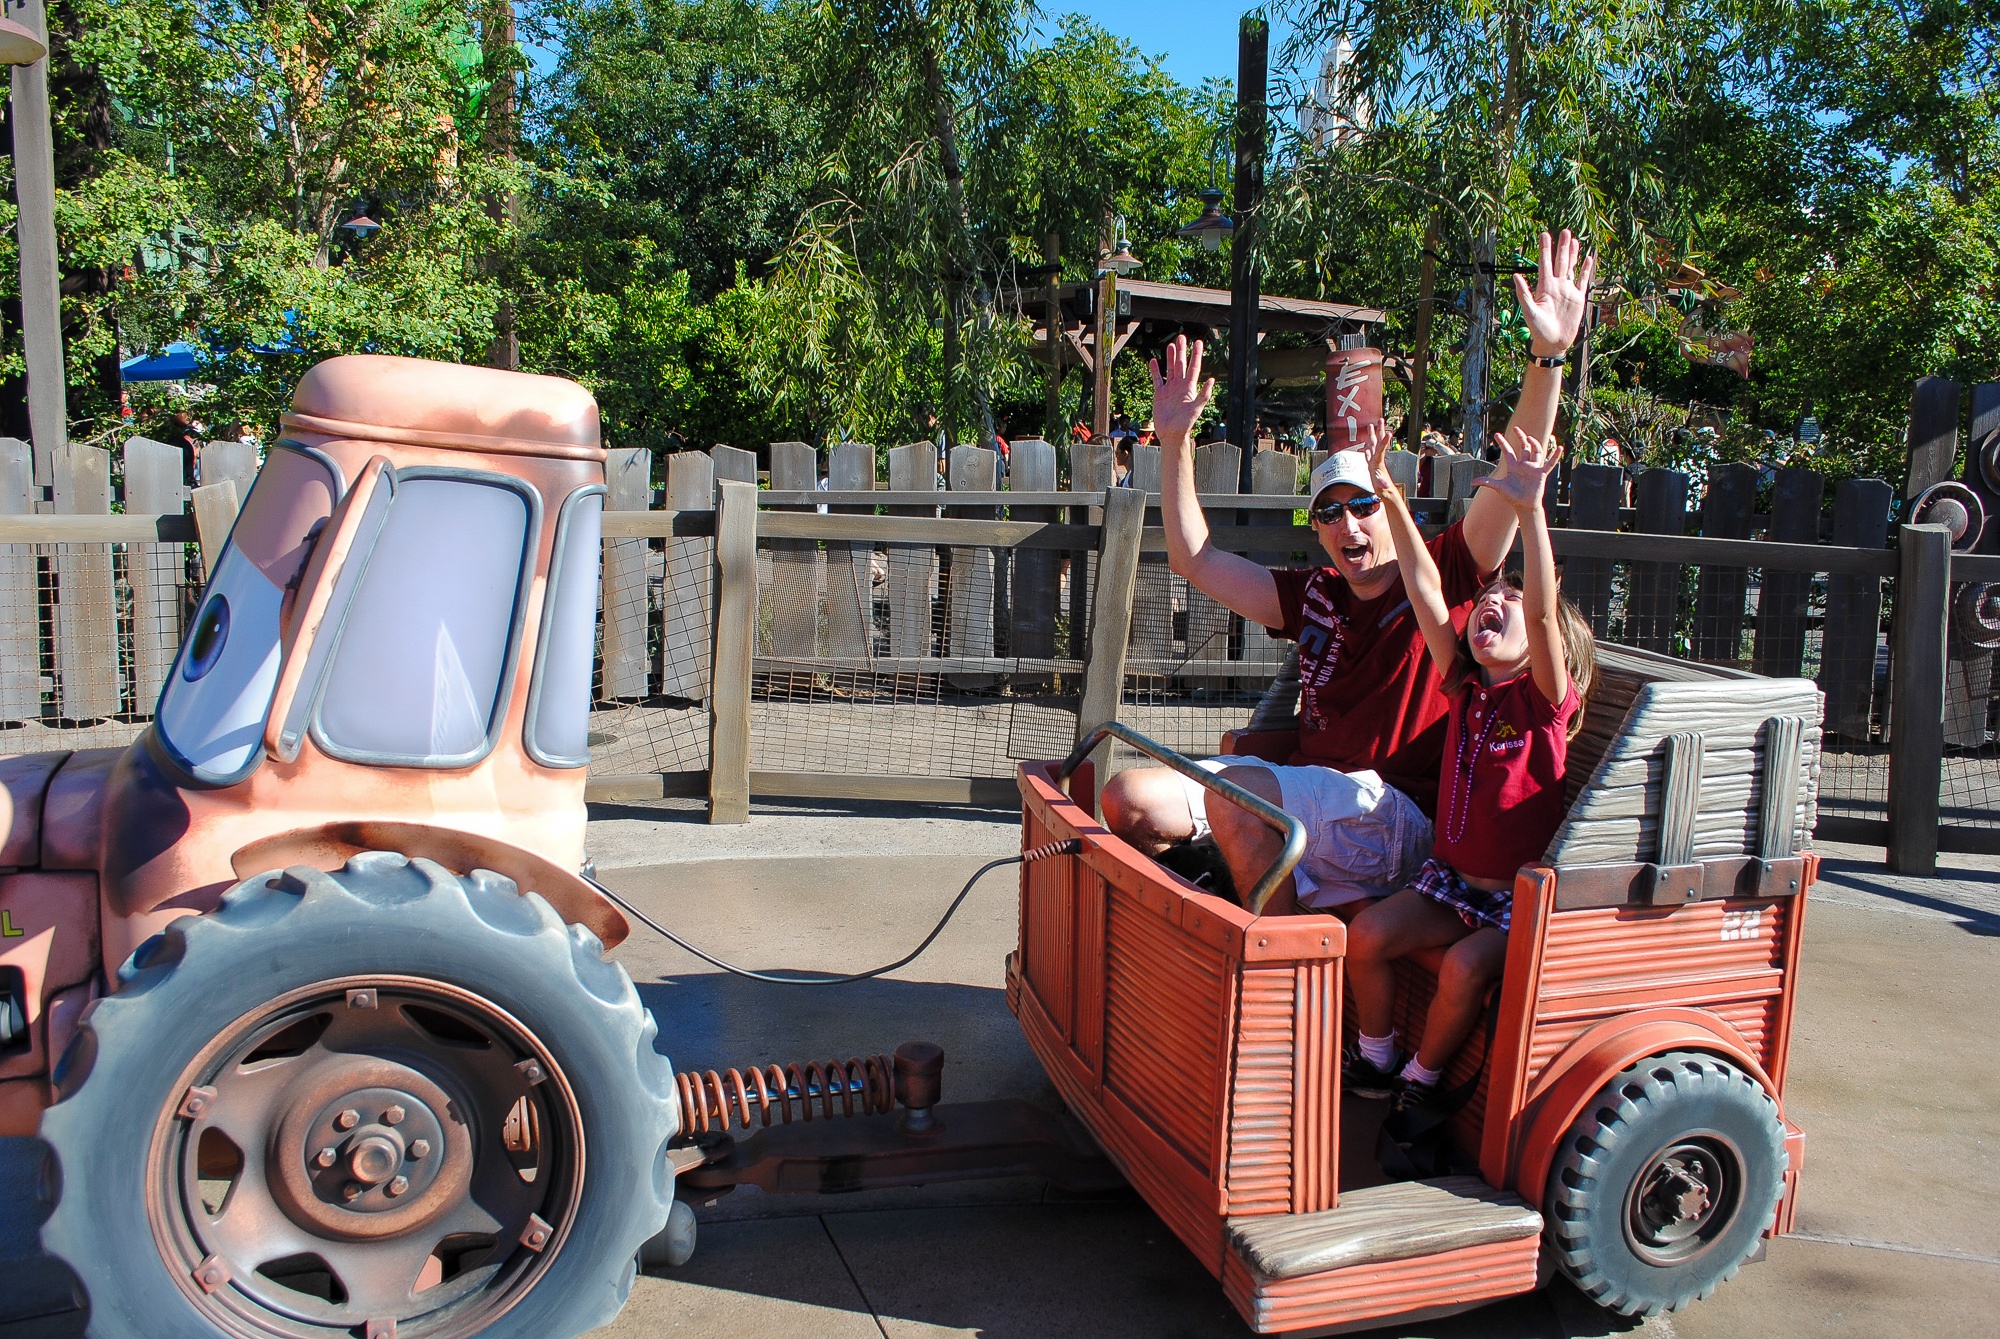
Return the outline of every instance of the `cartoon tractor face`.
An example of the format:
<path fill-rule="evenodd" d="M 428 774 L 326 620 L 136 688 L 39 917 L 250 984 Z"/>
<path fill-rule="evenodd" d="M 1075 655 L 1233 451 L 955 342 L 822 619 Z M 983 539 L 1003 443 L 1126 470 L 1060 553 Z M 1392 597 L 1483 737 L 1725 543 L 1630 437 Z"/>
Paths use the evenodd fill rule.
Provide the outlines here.
<path fill-rule="evenodd" d="M 96 1336 L 566 1335 L 606 1322 L 626 1297 L 639 1245 L 662 1228 L 672 1205 L 673 1078 L 629 977 L 601 953 L 626 935 L 626 921 L 577 871 L 583 859 L 585 747 L 605 482 L 595 402 L 577 385 L 548 378 L 390 358 L 352 356 L 308 372 L 218 560 L 149 729 L 126 750 L 16 757 L 0 765 L 10 812 L 0 896 L 11 926 L 0 1044 L 0 1133 L 40 1133 L 51 1148 L 46 1246 L 80 1276 Z"/>

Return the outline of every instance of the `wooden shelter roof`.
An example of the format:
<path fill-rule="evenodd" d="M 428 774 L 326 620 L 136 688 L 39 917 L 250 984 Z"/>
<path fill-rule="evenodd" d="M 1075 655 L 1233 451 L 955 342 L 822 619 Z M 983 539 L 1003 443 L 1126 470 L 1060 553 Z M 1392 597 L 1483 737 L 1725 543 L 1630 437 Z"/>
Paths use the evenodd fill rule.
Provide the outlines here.
<path fill-rule="evenodd" d="M 1228 290 L 1126 278 L 1117 281 L 1120 295 L 1129 295 L 1131 309 L 1125 319 L 1167 321 L 1221 328 L 1228 326 L 1231 294 Z M 1385 312 L 1352 304 L 1267 295 L 1260 297 L 1260 330 L 1323 334 L 1342 324 L 1380 324 L 1386 320 Z M 1060 284 L 1059 294 L 1067 310 L 1087 309 L 1096 287 L 1090 283 Z M 1048 290 L 1038 287 L 1010 293 L 1031 316 L 1046 307 Z"/>

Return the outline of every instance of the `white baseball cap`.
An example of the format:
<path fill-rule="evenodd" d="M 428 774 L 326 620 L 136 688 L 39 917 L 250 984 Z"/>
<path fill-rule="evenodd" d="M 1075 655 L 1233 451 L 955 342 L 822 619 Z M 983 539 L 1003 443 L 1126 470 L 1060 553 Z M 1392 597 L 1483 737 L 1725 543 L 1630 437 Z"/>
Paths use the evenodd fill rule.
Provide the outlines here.
<path fill-rule="evenodd" d="M 1315 502 L 1324 490 L 1335 484 L 1347 484 L 1372 494 L 1375 488 L 1366 458 L 1359 450 L 1345 450 L 1330 453 L 1311 473 L 1307 496 L 1309 503 Z"/>

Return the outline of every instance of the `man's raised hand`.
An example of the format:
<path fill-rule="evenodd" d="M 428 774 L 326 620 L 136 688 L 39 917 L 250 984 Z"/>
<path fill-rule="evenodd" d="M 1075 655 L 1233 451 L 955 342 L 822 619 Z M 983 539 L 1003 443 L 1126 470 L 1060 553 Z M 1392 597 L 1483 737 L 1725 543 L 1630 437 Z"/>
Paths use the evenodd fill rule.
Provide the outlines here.
<path fill-rule="evenodd" d="M 1577 336 L 1598 262 L 1595 253 L 1584 259 L 1578 271 L 1579 241 L 1565 228 L 1555 240 L 1545 231 L 1540 236 L 1540 259 L 1536 285 L 1531 291 L 1524 275 L 1514 275 L 1515 292 L 1532 337 L 1533 352 L 1543 356 L 1555 356 L 1567 351 Z"/>
<path fill-rule="evenodd" d="M 1214 378 L 1201 378 L 1204 344 L 1197 340 L 1191 347 L 1185 336 L 1180 334 L 1167 346 L 1165 373 L 1158 358 L 1150 360 L 1154 391 L 1153 418 L 1155 430 L 1163 446 L 1177 447 L 1185 444 L 1195 424 L 1210 403 L 1214 390 Z"/>
<path fill-rule="evenodd" d="M 1488 488 L 1503 498 L 1517 514 L 1526 515 L 1542 506 L 1549 478 L 1559 463 L 1563 453 L 1561 446 L 1552 439 L 1546 443 L 1516 428 L 1501 436 L 1502 468 L 1491 475 L 1475 480 L 1474 488 Z"/>

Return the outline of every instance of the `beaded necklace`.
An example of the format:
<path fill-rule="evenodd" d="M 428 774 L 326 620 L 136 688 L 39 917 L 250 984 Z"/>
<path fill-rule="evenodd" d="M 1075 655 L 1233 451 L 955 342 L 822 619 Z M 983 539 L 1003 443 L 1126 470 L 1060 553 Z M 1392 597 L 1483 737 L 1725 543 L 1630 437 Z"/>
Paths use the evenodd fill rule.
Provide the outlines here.
<path fill-rule="evenodd" d="M 1477 743 L 1468 754 L 1466 746 L 1468 732 L 1461 716 L 1453 774 L 1454 785 L 1452 810 L 1445 815 L 1446 840 L 1455 845 L 1463 840 L 1469 819 L 1473 772 L 1490 739 L 1498 718 L 1497 706 L 1490 701 Z M 1469 707 L 1471 695 L 1478 690 L 1476 678 L 1462 690 Z"/>

